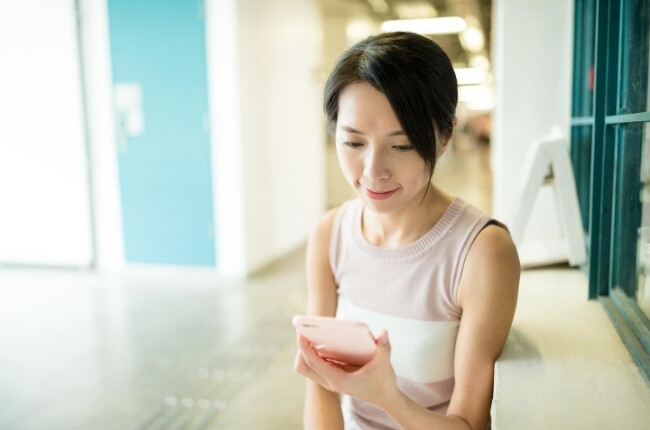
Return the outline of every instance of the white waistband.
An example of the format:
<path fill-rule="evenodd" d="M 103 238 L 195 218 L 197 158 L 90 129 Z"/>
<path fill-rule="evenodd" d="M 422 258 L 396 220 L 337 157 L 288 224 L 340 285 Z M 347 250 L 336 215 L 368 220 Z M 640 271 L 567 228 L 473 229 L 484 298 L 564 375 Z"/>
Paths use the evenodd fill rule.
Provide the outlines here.
<path fill-rule="evenodd" d="M 408 319 L 374 312 L 355 306 L 339 296 L 338 301 L 337 318 L 365 322 L 376 337 L 383 329 L 387 329 L 391 346 L 391 362 L 397 376 L 423 383 L 430 383 L 448 379 L 454 376 L 454 352 L 459 325 L 459 321 L 429 321 Z"/>

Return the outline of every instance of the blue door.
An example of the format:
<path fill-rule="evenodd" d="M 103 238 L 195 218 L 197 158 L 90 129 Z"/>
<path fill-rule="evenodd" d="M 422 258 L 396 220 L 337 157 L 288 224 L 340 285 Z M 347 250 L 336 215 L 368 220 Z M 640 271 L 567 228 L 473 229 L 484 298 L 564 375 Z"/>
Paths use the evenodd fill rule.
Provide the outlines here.
<path fill-rule="evenodd" d="M 202 0 L 108 0 L 109 24 L 116 111 L 118 123 L 119 170 L 124 233 L 125 257 L 127 262 L 209 266 L 216 266 L 214 243 L 210 145 L 207 121 L 208 115 L 205 40 Z"/>

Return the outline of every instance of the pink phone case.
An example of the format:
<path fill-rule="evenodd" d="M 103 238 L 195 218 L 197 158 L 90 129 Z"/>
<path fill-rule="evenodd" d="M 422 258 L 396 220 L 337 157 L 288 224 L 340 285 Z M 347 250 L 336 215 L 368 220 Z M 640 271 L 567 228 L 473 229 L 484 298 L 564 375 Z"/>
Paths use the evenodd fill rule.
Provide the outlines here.
<path fill-rule="evenodd" d="M 297 330 L 305 336 L 315 347 L 321 356 L 329 360 L 347 364 L 364 365 L 374 357 L 376 346 L 373 336 L 367 325 L 361 322 L 342 320 L 330 317 L 295 316 L 292 321 Z"/>

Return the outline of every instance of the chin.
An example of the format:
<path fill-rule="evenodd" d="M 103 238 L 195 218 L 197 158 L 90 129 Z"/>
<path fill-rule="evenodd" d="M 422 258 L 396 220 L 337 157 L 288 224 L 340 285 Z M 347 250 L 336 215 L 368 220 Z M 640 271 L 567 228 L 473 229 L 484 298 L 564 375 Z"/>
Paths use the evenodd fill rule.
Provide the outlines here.
<path fill-rule="evenodd" d="M 383 213 L 381 214 L 389 213 L 395 210 L 395 201 L 391 198 L 384 200 L 376 200 L 372 199 L 361 193 L 357 193 L 358 196 L 362 201 L 365 207 L 377 213 Z"/>
<path fill-rule="evenodd" d="M 380 214 L 388 214 L 394 211 L 392 207 L 390 208 L 386 206 L 376 205 L 368 204 L 363 205 L 368 209 L 375 213 Z"/>

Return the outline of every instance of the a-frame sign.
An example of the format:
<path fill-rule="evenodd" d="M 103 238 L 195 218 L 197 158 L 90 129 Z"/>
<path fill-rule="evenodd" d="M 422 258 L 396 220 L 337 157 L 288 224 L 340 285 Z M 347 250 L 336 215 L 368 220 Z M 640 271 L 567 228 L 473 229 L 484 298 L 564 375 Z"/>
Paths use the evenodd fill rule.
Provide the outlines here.
<path fill-rule="evenodd" d="M 564 138 L 552 136 L 538 141 L 531 149 L 532 153 L 528 161 L 523 187 L 520 191 L 511 228 L 512 237 L 521 254 L 524 248 L 530 249 L 536 247 L 542 252 L 537 252 L 537 257 L 527 261 L 523 255 L 522 265 L 535 266 L 558 263 L 558 255 L 572 266 L 578 266 L 586 261 L 586 251 L 585 236 L 579 206 L 575 180 L 568 149 Z M 552 186 L 554 197 L 562 231 L 564 235 L 563 239 L 555 243 L 523 244 L 522 242 L 526 225 L 540 189 L 545 186 Z"/>

